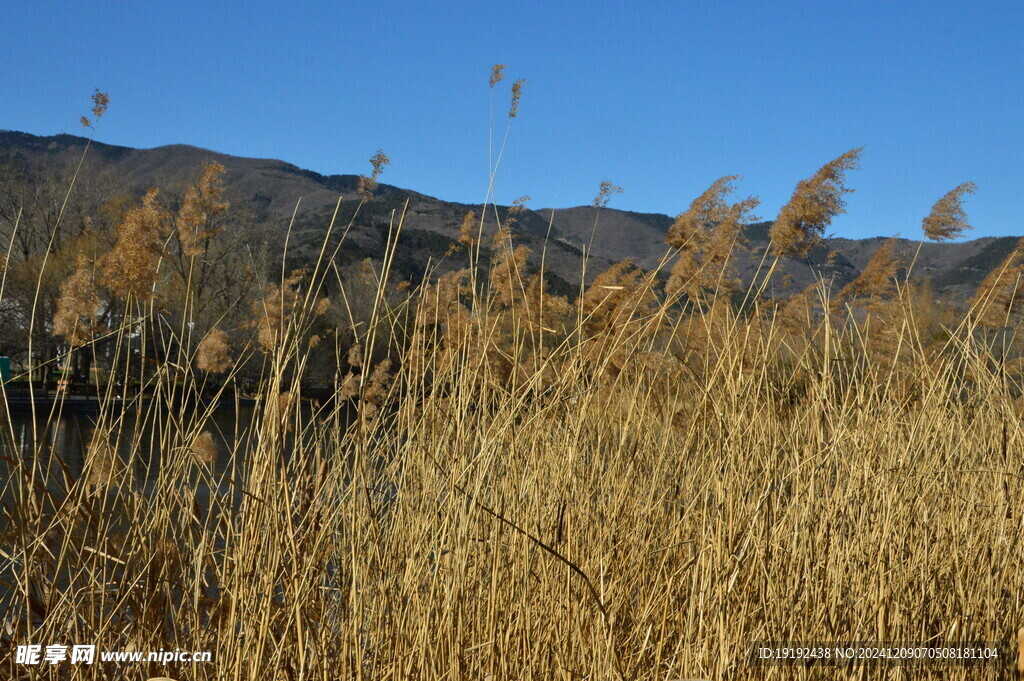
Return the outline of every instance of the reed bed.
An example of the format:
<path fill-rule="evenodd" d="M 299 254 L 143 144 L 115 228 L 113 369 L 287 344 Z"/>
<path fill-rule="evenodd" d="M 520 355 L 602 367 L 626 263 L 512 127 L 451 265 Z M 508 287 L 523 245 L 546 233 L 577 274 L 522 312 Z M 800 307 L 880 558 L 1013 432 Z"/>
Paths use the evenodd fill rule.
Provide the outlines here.
<path fill-rule="evenodd" d="M 1006 323 L 1016 315 L 1013 260 L 956 320 L 930 314 L 923 292 L 881 260 L 860 284 L 833 294 L 824 283 L 784 300 L 764 294 L 774 270 L 769 253 L 759 279 L 745 291 L 730 282 L 729 263 L 751 202 L 725 203 L 734 178 L 722 178 L 674 226 L 663 271 L 644 271 L 625 263 L 593 278 L 572 301 L 546 292 L 542 273 L 530 273 L 509 222 L 489 236 L 472 215 L 462 229 L 465 267 L 431 275 L 402 292 L 388 268 L 407 216 L 396 212 L 364 320 L 324 340 L 313 332 L 328 303 L 352 309 L 329 236 L 306 273 L 280 276 L 261 299 L 249 343 L 233 348 L 220 332 L 194 339 L 184 327 L 166 330 L 168 356 L 156 364 L 129 351 L 152 311 L 145 268 L 124 279 L 125 322 L 119 329 L 89 330 L 114 343 L 121 378 L 142 376 L 147 400 L 132 396 L 116 371 L 100 389 L 100 412 L 81 476 L 53 457 L 43 436 L 26 452 L 5 427 L 1 559 L 0 675 L 13 679 L 325 680 L 332 679 L 1009 679 L 1015 672 L 1022 603 L 1024 477 L 1020 385 L 1005 339 L 986 324 L 997 305 Z M 1002 646 L 1000 660 L 982 667 L 753 666 L 746 658 L 753 641 L 986 641 Z M 93 643 L 99 650 L 212 650 L 213 663 L 175 664 L 18 665 L 13 650 L 26 643 Z M 841 210 L 842 175 L 857 159 L 851 151 L 801 185 L 780 229 L 778 258 L 803 250 L 817 233 L 799 213 L 813 189 L 818 226 Z M 244 445 L 222 452 L 210 426 L 211 397 L 235 399 L 234 374 L 245 360 L 264 367 Z M 311 401 L 302 393 L 312 347 L 333 344 L 335 397 Z M 129 225 L 145 230 L 149 200 Z M 89 300 L 81 276 L 68 294 Z M 116 261 L 141 267 L 150 261 L 138 257 Z M 364 187 L 371 192 L 385 156 Z"/>

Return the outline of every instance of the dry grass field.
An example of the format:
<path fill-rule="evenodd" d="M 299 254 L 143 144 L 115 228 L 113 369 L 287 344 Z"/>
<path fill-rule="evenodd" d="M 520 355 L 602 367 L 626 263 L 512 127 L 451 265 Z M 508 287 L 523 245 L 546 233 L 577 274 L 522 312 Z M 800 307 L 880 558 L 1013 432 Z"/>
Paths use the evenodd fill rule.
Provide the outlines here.
<path fill-rule="evenodd" d="M 547 293 L 542 273 L 526 271 L 511 216 L 488 231 L 482 217 L 470 216 L 447 273 L 409 284 L 390 275 L 390 251 L 366 272 L 356 301 L 327 244 L 304 273 L 281 273 L 254 304 L 248 342 L 214 331 L 195 338 L 187 324 L 189 287 L 175 289 L 186 301 L 180 327 L 149 324 L 162 301 L 150 294 L 163 259 L 144 203 L 126 219 L 114 254 L 65 287 L 58 330 L 81 348 L 110 343 L 114 370 L 100 383 L 97 423 L 81 476 L 49 454 L 45 437 L 26 452 L 4 428 L 0 558 L 3 587 L 0 677 L 14 679 L 330 680 L 335 679 L 991 679 L 1017 676 L 1017 629 L 1023 624 L 1024 436 L 1016 327 L 1023 248 L 988 278 L 968 310 L 946 310 L 883 248 L 854 284 L 833 292 L 826 281 L 785 298 L 765 296 L 777 258 L 800 257 L 843 207 L 845 173 L 857 165 L 855 149 L 801 182 L 773 227 L 774 248 L 750 290 L 736 290 L 729 264 L 753 200 L 730 201 L 736 178 L 720 179 L 675 221 L 661 271 L 615 265 L 570 299 Z M 980 666 L 755 666 L 747 660 L 754 641 L 988 642 L 1000 646 L 999 660 Z M 102 650 L 211 650 L 212 664 L 17 665 L 14 650 L 25 643 L 89 643 Z M 251 435 L 236 451 L 218 453 L 207 411 L 181 408 L 211 396 L 235 399 L 234 371 L 245 362 L 262 365 Z M 940 201 L 926 226 L 932 238 L 950 238 L 962 230 L 961 187 Z M 333 398 L 310 400 L 302 394 L 311 354 L 330 347 Z M 96 277 L 124 305 L 119 327 L 98 329 L 88 325 Z M 317 327 L 328 305 L 349 313 L 349 328 L 322 336 Z M 401 239 L 407 217 L 396 211 L 388 234 L 391 247 Z M 128 376 L 139 377 L 146 400 L 130 394 Z M 595 203 L 605 205 L 616 188 L 606 183 Z M 154 344 L 166 348 L 159 362 L 145 356 Z M 387 160 L 379 156 L 367 192 Z M 199 195 L 215 203 L 209 180 Z M 185 214 L 177 228 L 201 223 Z"/>

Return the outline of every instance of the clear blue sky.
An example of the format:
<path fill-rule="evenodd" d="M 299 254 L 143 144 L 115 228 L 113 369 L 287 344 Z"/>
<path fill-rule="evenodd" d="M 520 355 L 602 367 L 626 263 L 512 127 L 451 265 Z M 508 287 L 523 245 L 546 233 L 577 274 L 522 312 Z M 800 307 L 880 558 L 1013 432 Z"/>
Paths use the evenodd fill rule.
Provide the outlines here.
<path fill-rule="evenodd" d="M 604 178 L 624 186 L 613 207 L 676 214 L 719 175 L 743 174 L 742 192 L 762 198 L 761 216 L 772 218 L 798 181 L 841 152 L 864 144 L 863 169 L 851 175 L 850 211 L 832 225 L 838 236 L 920 235 L 920 222 L 938 196 L 965 180 L 973 180 L 980 190 L 965 203 L 978 235 L 1024 234 L 1020 205 L 1024 184 L 1024 2 L 554 2 L 365 3 L 165 2 L 7 2 L 0 28 L 0 82 L 4 96 L 0 127 L 40 134 L 79 133 L 78 120 L 96 87 L 110 92 L 111 108 L 96 130 L 99 141 L 138 147 L 186 143 L 236 155 L 279 158 L 325 174 L 363 172 L 372 153 L 382 147 L 394 161 L 381 180 L 443 198 L 468 202 L 482 201 L 487 186 L 489 71 L 494 62 L 508 63 L 507 76 L 495 92 L 496 132 L 503 132 L 511 81 L 528 79 L 497 180 L 499 202 L 530 194 L 534 208 L 589 203 Z"/>

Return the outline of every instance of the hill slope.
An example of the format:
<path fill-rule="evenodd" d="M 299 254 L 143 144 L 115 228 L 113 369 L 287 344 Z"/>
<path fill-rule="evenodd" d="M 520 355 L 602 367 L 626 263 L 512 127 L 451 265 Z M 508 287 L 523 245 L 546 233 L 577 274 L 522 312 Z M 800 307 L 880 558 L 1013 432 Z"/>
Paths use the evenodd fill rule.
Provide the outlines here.
<path fill-rule="evenodd" d="M 298 260 L 315 254 L 339 197 L 343 200 L 340 218 L 346 225 L 358 200 L 358 175 L 322 175 L 279 160 L 236 157 L 185 145 L 136 149 L 93 142 L 89 152 L 89 172 L 101 173 L 113 190 L 140 194 L 152 185 L 164 188 L 181 186 L 194 179 L 204 163 L 215 160 L 225 166 L 226 195 L 237 205 L 241 203 L 258 214 L 286 225 L 296 213 L 289 252 Z M 656 267 L 666 255 L 665 237 L 673 217 L 603 208 L 595 229 L 596 208 L 584 206 L 562 209 L 531 209 L 518 216 L 515 241 L 532 249 L 531 261 L 538 263 L 542 252 L 556 288 L 573 291 L 578 284 L 583 249 L 592 244 L 588 279 L 612 263 L 630 257 L 643 267 Z M 443 257 L 455 244 L 465 212 L 481 208 L 428 196 L 381 183 L 374 200 L 363 208 L 340 256 L 344 262 L 381 255 L 393 211 L 399 214 L 408 200 L 409 212 L 395 265 L 410 277 L 422 276 L 428 263 L 443 261 L 442 270 L 463 265 L 460 254 Z M 985 276 L 1013 249 L 1016 238 L 984 238 L 953 244 L 925 244 L 921 249 L 914 275 L 930 277 L 937 293 L 954 301 L 967 300 Z M 841 286 L 856 277 L 884 238 L 856 240 L 832 237 L 805 262 L 787 260 L 779 265 L 780 281 L 787 274 L 792 283 L 784 292 L 799 290 L 813 281 L 817 270 Z M 19 132 L 0 131 L 0 157 L 12 155 L 34 163 L 50 163 L 79 155 L 88 140 L 72 135 L 41 137 Z M 748 251 L 740 254 L 735 265 L 744 283 L 750 283 L 767 249 L 769 223 L 758 223 L 747 228 Z M 900 239 L 899 250 L 912 255 L 918 243 Z M 485 227 L 487 234 L 495 231 L 495 208 L 490 208 Z M 497 212 L 503 219 L 508 207 L 498 207 Z"/>

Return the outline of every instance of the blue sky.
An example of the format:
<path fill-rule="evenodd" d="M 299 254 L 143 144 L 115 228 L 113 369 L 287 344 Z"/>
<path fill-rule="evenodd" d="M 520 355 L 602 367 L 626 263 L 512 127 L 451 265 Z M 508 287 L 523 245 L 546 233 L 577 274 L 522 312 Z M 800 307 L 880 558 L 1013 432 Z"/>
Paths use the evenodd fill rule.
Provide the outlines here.
<path fill-rule="evenodd" d="M 382 147 L 394 162 L 381 180 L 450 200 L 481 202 L 487 185 L 490 65 L 508 63 L 507 76 L 494 92 L 496 136 L 503 134 L 511 81 L 526 78 L 520 114 L 514 121 L 497 182 L 498 200 L 507 203 L 527 193 L 534 208 L 588 204 L 605 178 L 625 187 L 613 207 L 676 214 L 720 175 L 741 174 L 741 192 L 761 197 L 760 216 L 772 218 L 800 179 L 845 150 L 865 144 L 862 169 L 850 175 L 849 211 L 832 225 L 837 236 L 920 235 L 920 221 L 940 195 L 967 179 L 979 186 L 965 204 L 978 235 L 1024 234 L 1018 199 L 1024 192 L 1024 2 L 708 2 L 556 3 L 548 2 L 358 3 L 10 2 L 0 29 L 0 81 L 5 98 L 0 127 L 39 134 L 76 133 L 94 87 L 110 92 L 112 106 L 96 130 L 99 141 L 141 148 L 181 142 L 236 155 L 279 158 L 326 174 L 363 172 L 372 153 Z"/>

